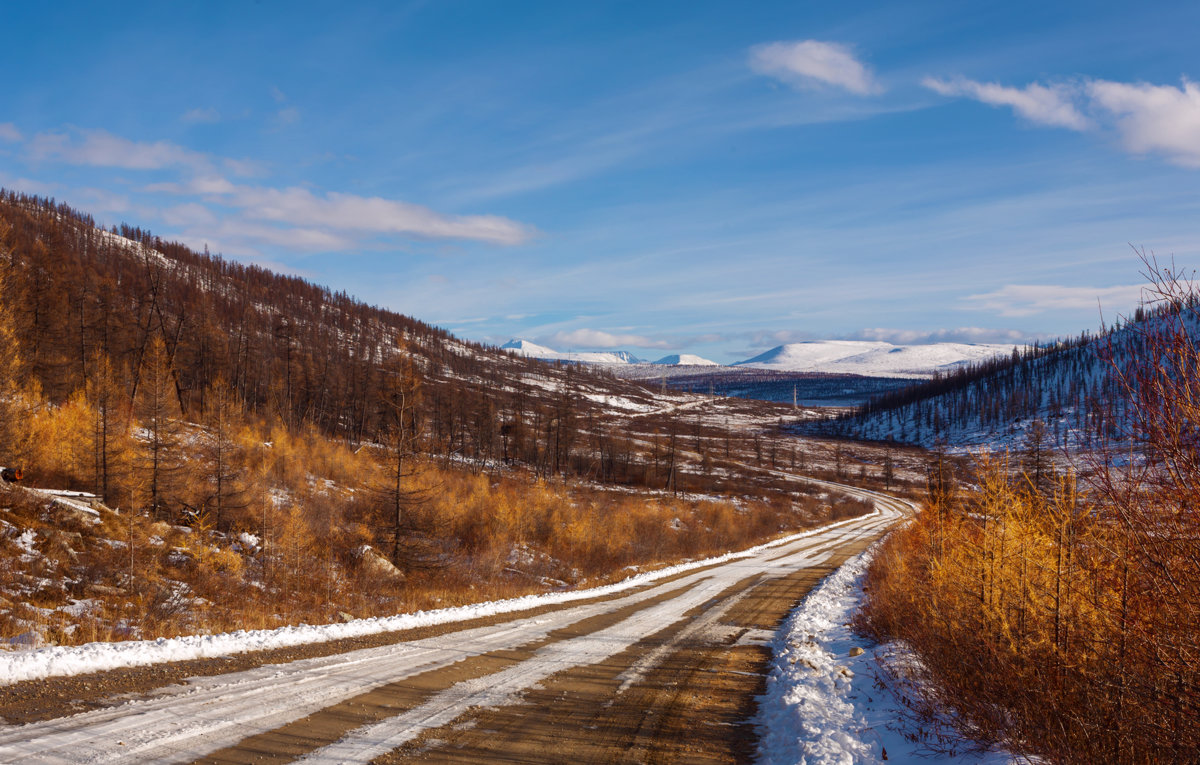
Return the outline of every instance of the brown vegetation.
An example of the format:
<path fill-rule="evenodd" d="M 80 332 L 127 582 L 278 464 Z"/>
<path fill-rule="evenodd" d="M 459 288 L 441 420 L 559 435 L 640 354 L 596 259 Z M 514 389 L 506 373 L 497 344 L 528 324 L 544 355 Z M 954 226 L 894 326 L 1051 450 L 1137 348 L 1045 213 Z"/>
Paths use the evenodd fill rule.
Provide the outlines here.
<path fill-rule="evenodd" d="M 1130 364 L 1113 370 L 1128 412 L 1120 441 L 1095 454 L 1084 482 L 1071 473 L 1052 475 L 1031 444 L 1022 463 L 981 458 L 971 492 L 931 491 L 931 502 L 914 522 L 890 538 L 871 568 L 865 627 L 879 637 L 905 640 L 923 660 L 915 681 L 932 707 L 953 711 L 971 736 L 986 742 L 1000 741 L 1014 751 L 1065 763 L 1191 763 L 1200 761 L 1200 464 L 1200 349 L 1196 345 L 1195 290 L 1177 274 L 1146 261 L 1156 299 L 1169 308 L 1155 321 L 1135 325 L 1137 351 Z"/>

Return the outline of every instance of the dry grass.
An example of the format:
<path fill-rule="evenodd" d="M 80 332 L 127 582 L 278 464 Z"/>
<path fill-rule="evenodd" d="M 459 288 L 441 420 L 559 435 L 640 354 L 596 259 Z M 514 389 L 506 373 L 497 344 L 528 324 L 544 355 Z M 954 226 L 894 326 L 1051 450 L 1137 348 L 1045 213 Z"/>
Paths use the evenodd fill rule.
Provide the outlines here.
<path fill-rule="evenodd" d="M 102 508 L 99 523 L 90 523 L 30 492 L 8 487 L 0 496 L 0 574 L 7 583 L 0 600 L 0 638 L 37 634 L 40 640 L 60 644 L 167 636 L 336 620 L 345 614 L 361 617 L 509 597 L 624 578 L 633 567 L 643 570 L 750 546 L 778 535 L 870 509 L 846 498 L 804 496 L 793 490 L 770 502 L 757 499 L 692 499 L 614 491 L 581 482 L 546 482 L 520 472 L 483 473 L 420 461 L 408 482 L 421 499 L 409 509 L 407 533 L 421 537 L 423 555 L 400 563 L 404 577 L 384 578 L 362 566 L 361 548 L 389 551 L 390 522 L 380 511 L 372 484 L 382 470 L 371 450 L 355 450 L 310 432 L 245 427 L 239 436 L 244 458 L 237 509 L 228 509 L 219 528 L 206 512 L 193 517 L 190 527 L 156 520 L 145 512 Z M 204 489 L 203 473 L 177 485 L 181 496 L 199 497 Z M 62 462 L 45 455 L 55 475 L 69 474 L 66 452 Z M 59 410 L 47 410 L 42 416 L 52 422 Z"/>

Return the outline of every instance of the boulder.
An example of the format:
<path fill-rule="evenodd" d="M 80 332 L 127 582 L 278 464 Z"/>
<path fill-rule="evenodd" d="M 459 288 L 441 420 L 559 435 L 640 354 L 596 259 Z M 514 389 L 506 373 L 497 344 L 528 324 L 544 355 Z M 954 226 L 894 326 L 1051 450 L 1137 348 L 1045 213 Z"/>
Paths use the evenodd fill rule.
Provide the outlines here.
<path fill-rule="evenodd" d="M 386 557 L 367 544 L 358 550 L 358 563 L 363 574 L 372 579 L 376 579 L 390 583 L 399 583 L 405 580 L 405 574 L 401 571 Z"/>

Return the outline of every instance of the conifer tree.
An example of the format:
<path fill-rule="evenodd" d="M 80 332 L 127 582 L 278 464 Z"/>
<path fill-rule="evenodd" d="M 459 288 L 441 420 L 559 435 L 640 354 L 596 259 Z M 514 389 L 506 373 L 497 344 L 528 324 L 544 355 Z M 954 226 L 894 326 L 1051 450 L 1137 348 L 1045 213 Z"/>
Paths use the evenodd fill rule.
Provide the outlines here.
<path fill-rule="evenodd" d="M 92 411 L 91 436 L 92 466 L 94 492 L 108 504 L 116 501 L 116 483 L 125 462 L 129 420 L 126 395 L 121 386 L 109 357 L 101 351 L 92 356 L 85 388 L 86 397 Z"/>
<path fill-rule="evenodd" d="M 147 510 L 155 517 L 164 518 L 168 515 L 171 501 L 176 491 L 179 471 L 182 466 L 180 451 L 182 426 L 172 369 L 165 344 L 160 337 L 154 335 L 148 343 L 134 409 L 141 426 L 140 473 L 146 494 Z"/>
<path fill-rule="evenodd" d="M 421 379 L 410 353 L 405 348 L 385 363 L 380 390 L 380 439 L 390 453 L 382 484 L 376 488 L 385 521 L 390 528 L 391 560 L 396 567 L 405 568 L 420 562 L 424 557 L 418 520 L 412 514 L 424 500 L 424 493 L 410 485 L 415 473 L 415 458 L 420 431 L 419 410 L 418 406 L 421 390 Z"/>
<path fill-rule="evenodd" d="M 8 293 L 8 273 L 12 263 L 11 254 L 6 244 L 12 227 L 0 219 L 0 465 L 11 467 L 21 467 L 23 431 L 27 412 L 21 394 L 23 385 L 21 361 Z"/>
<path fill-rule="evenodd" d="M 235 436 L 242 421 L 242 412 L 234 391 L 222 378 L 218 378 L 205 393 L 206 409 L 204 419 L 207 439 L 203 448 L 208 484 L 200 506 L 203 513 L 211 515 L 211 521 L 216 528 L 223 529 L 229 525 L 231 512 L 245 508 L 247 503 L 243 495 L 244 461 L 242 451 Z"/>

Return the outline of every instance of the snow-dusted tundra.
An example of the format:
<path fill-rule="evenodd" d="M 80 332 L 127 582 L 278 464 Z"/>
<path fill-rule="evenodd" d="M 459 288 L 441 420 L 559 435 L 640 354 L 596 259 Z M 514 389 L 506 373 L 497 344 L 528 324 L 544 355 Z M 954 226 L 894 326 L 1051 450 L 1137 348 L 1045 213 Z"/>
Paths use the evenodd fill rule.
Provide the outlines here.
<path fill-rule="evenodd" d="M 461 681 L 402 714 L 351 731 L 336 742 L 307 754 L 304 762 L 366 762 L 472 710 L 518 703 L 523 692 L 562 670 L 599 663 L 675 623 L 750 575 L 778 576 L 821 562 L 849 541 L 874 537 L 908 510 L 902 502 L 879 494 L 852 490 L 876 501 L 876 512 L 744 551 L 637 576 L 606 587 L 340 624 L 70 648 L 57 647 L 0 654 L 0 682 L 210 656 L 452 622 L 558 604 L 557 610 L 408 642 L 202 678 L 118 706 L 45 722 L 0 728 L 0 761 L 37 763 L 176 762 L 192 760 L 296 720 L 375 688 L 458 662 L 465 657 L 528 646 L 585 619 L 630 608 L 628 615 L 601 629 L 545 643 L 528 658 L 492 675 Z M 886 740 L 892 761 L 902 760 L 904 749 L 881 722 L 868 720 L 888 708 L 864 700 L 862 683 L 841 670 L 849 638 L 842 627 L 853 604 L 853 589 L 846 586 L 864 566 L 860 558 L 808 597 L 776 640 L 776 663 L 762 708 L 762 759 L 767 762 L 874 762 Z M 810 659 L 799 672 L 790 658 L 801 640 Z M 631 683 L 648 668 L 635 665 L 627 671 Z M 869 676 L 854 664 L 855 678 Z"/>

